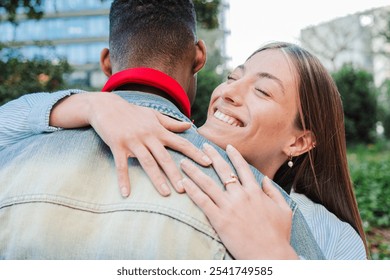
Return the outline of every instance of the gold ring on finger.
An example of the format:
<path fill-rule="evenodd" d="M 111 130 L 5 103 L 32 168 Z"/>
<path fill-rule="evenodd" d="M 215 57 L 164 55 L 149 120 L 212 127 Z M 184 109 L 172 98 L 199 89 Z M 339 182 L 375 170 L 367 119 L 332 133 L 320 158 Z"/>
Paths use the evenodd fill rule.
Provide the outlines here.
<path fill-rule="evenodd" d="M 224 182 L 224 187 L 228 186 L 227 185 L 231 183 L 235 183 L 238 182 L 238 178 L 233 172 L 232 174 L 231 172 L 230 177 L 232 177 Z"/>

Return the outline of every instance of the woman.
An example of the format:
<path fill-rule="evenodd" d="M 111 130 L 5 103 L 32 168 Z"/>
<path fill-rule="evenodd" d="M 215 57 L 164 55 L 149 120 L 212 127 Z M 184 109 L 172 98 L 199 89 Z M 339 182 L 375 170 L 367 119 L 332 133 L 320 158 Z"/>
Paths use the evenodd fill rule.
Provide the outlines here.
<path fill-rule="evenodd" d="M 291 195 L 296 200 L 308 198 L 313 202 L 321 204 L 340 219 L 349 223 L 365 241 L 364 232 L 353 191 L 347 163 L 342 104 L 337 88 L 328 73 L 317 59 L 299 47 L 287 44 L 275 43 L 264 47 L 254 53 L 243 66 L 236 68 L 225 83 L 218 87 L 211 98 L 207 121 L 199 130 L 202 135 L 222 147 L 226 147 L 226 142 L 233 143 L 246 160 L 280 185 L 292 187 L 294 193 L 305 195 Z M 234 126 L 227 130 L 218 120 Z M 256 76 L 263 77 L 256 81 Z"/>
<path fill-rule="evenodd" d="M 198 130 L 201 134 L 223 148 L 230 144 L 234 145 L 247 161 L 282 186 L 291 188 L 293 197 L 297 202 L 311 227 L 326 226 L 317 231 L 317 240 L 327 258 L 361 258 L 364 253 L 365 237 L 347 167 L 342 104 L 336 86 L 327 72 L 317 59 L 297 46 L 283 43 L 275 43 L 263 47 L 250 56 L 244 65 L 237 67 L 229 77 L 227 82 L 216 88 L 211 99 L 206 123 Z M 247 240 L 255 237 L 256 229 L 251 221 L 245 224 L 246 233 L 250 233 L 248 239 L 237 235 L 236 225 L 243 221 L 250 220 L 249 214 L 259 203 L 235 198 L 246 196 L 236 194 L 240 189 L 229 191 L 234 186 L 241 186 L 234 176 L 228 181 L 223 177 L 228 191 L 223 193 L 218 192 L 215 186 L 195 168 L 187 162 L 182 162 L 182 168 L 199 186 L 188 180 L 179 181 L 178 189 L 183 186 L 194 201 L 203 209 L 218 233 L 236 258 L 251 257 L 254 246 L 247 246 L 243 251 L 241 244 L 252 244 Z M 116 155 L 121 154 L 140 156 L 126 145 L 126 138 L 112 131 L 110 119 L 91 113 L 92 119 L 83 120 L 91 124 Z M 178 146 L 176 137 L 169 141 L 168 133 L 158 129 L 163 136 L 161 144 L 149 135 L 136 136 L 148 148 L 161 164 L 156 146 Z M 254 189 L 247 166 L 241 162 L 235 150 L 229 146 L 227 150 L 233 161 L 241 167 L 238 171 L 243 185 L 242 192 Z M 212 158 L 214 166 L 222 177 L 224 164 L 212 149 L 206 149 L 206 154 Z M 350 224 L 360 236 L 359 242 L 354 242 L 353 257 L 346 250 L 347 240 L 356 234 L 348 225 L 340 220 Z M 221 217 L 225 217 L 223 207 L 217 216 L 213 210 L 222 204 L 231 212 L 238 215 L 229 215 L 229 224 L 221 222 Z M 55 122 L 62 116 L 61 109 L 66 107 L 57 106 L 58 116 L 53 112 L 52 116 L 53 124 L 64 127 L 60 122 Z M 264 189 L 272 198 L 276 195 L 269 186 Z M 173 124 L 160 116 L 156 116 L 161 122 Z M 175 175 L 169 170 L 165 170 L 171 180 Z M 285 221 L 281 226 L 288 232 Z M 96 122 L 96 119 L 105 120 L 105 123 Z M 336 215 L 338 219 L 332 216 L 326 209 Z M 327 217 L 326 223 L 322 222 L 323 217 Z M 119 182 L 126 181 L 124 176 Z M 280 201 L 276 205 L 283 207 Z"/>

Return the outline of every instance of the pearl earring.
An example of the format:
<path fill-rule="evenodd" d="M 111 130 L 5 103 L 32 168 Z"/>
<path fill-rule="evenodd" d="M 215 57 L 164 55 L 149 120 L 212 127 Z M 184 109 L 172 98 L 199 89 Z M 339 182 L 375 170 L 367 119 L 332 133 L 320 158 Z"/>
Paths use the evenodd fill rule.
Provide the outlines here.
<path fill-rule="evenodd" d="M 287 163 L 290 168 L 292 168 L 294 164 L 292 160 L 292 153 L 290 153 L 289 159 L 288 163 Z"/>

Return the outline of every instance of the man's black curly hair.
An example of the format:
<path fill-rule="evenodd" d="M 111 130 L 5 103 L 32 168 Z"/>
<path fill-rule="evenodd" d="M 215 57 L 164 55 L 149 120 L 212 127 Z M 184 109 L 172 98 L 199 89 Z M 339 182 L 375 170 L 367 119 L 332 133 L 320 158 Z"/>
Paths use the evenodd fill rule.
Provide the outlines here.
<path fill-rule="evenodd" d="M 153 65 L 153 63 L 162 63 L 167 66 L 171 65 L 175 62 L 180 61 L 188 52 L 188 47 L 196 41 L 196 19 L 194 6 L 191 0 L 114 0 L 111 6 L 110 15 L 110 35 L 109 39 L 110 49 L 110 56 L 112 63 L 117 65 L 120 70 L 127 68 L 130 64 L 134 67 L 140 67 L 146 65 Z"/>

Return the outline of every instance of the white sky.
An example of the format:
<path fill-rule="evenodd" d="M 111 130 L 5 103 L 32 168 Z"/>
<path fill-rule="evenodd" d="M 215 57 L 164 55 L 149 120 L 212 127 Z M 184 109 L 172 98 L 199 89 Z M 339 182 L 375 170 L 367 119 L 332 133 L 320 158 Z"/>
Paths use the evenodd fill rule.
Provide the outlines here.
<path fill-rule="evenodd" d="M 323 22 L 357 12 L 364 11 L 372 8 L 390 5 L 390 0 L 228 0 L 230 3 L 230 9 L 227 15 L 227 26 L 231 33 L 227 41 L 227 50 L 228 54 L 232 59 L 230 66 L 234 67 L 244 62 L 247 57 L 260 46 L 264 43 L 277 40 L 298 43 L 298 39 L 300 30 L 310 25 L 314 25 Z"/>

